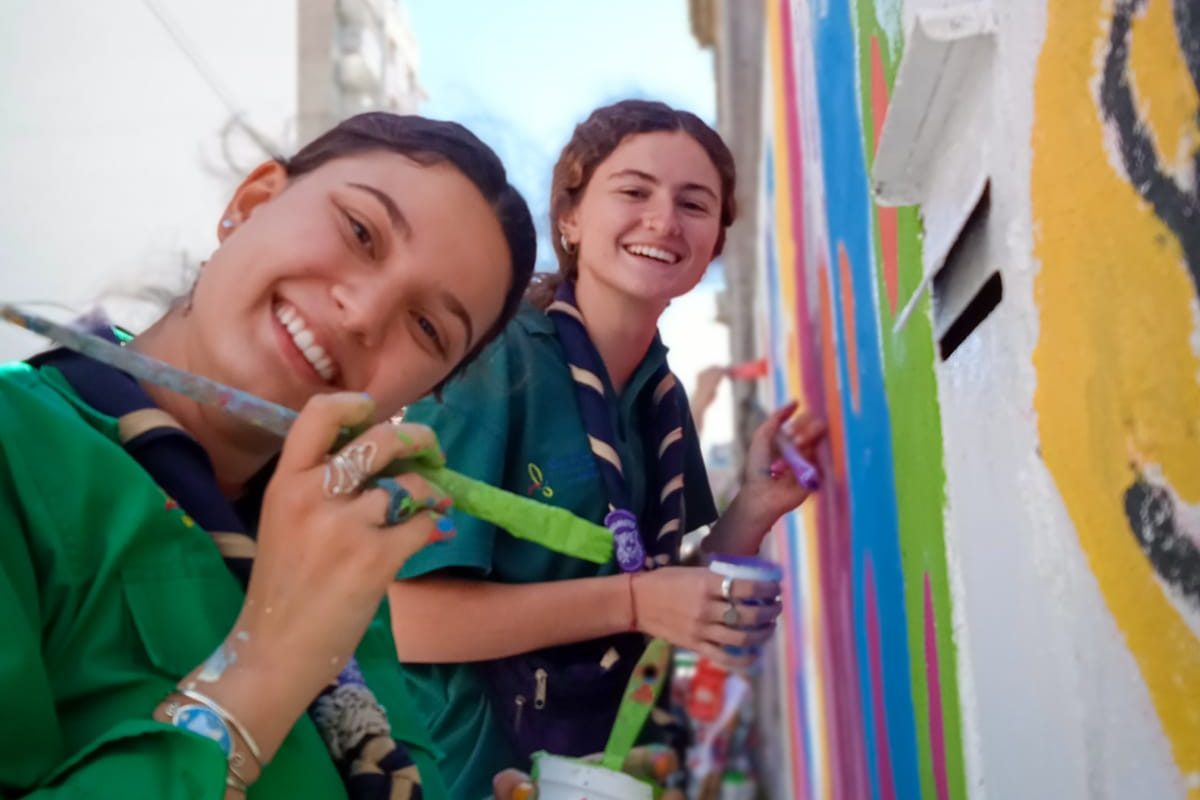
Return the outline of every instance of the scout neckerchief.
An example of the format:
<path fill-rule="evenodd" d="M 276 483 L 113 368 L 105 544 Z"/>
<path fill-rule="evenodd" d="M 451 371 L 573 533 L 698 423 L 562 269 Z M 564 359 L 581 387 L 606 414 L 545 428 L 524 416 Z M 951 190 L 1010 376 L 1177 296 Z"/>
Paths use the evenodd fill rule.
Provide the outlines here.
<path fill-rule="evenodd" d="M 30 364 L 57 368 L 85 403 L 104 414 L 117 418 L 120 440 L 126 450 L 195 524 L 210 534 L 233 574 L 246 586 L 253 561 L 256 540 L 244 519 L 257 519 L 258 508 L 236 509 L 220 491 L 208 454 L 170 415 L 160 409 L 133 377 L 71 351 L 60 348 L 34 357 Z M 351 800 L 418 800 L 422 797 L 419 772 L 403 744 L 392 739 L 386 715 L 364 680 L 353 657 L 337 678 L 311 705 L 308 713 L 321 733 L 340 772 Z M 95 332 L 111 341 L 120 341 L 109 329 Z"/>
<path fill-rule="evenodd" d="M 677 555 L 683 520 L 683 468 L 684 464 L 683 419 L 684 400 L 678 382 L 665 361 L 653 374 L 653 440 L 657 454 L 657 478 L 655 511 L 651 520 L 638 520 L 631 508 L 631 500 L 618 451 L 605 390 L 606 368 L 589 336 L 576 303 L 573 282 L 563 281 L 546 311 L 553 322 L 575 383 L 577 403 L 591 447 L 607 490 L 609 511 L 603 522 L 613 533 L 618 564 L 623 571 L 632 572 L 668 563 Z"/>

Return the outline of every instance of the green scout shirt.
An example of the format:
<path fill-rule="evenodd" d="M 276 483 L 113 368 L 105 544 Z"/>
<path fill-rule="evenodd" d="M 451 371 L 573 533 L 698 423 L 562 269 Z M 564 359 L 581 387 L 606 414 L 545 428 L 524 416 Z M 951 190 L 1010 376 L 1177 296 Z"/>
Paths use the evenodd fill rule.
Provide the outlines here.
<path fill-rule="evenodd" d="M 85 405 L 56 370 L 19 364 L 0 367 L 0 643 L 0 797 L 223 798 L 225 759 L 217 744 L 150 718 L 155 705 L 224 640 L 242 605 L 243 593 L 208 536 L 177 507 L 119 444 L 116 420 Z M 395 736 L 406 742 L 423 776 L 425 797 L 448 797 L 434 763 L 438 755 L 418 718 L 410 712 L 406 691 L 395 669 L 395 650 L 385 612 L 366 636 L 356 655 L 369 683 L 389 712 Z M 342 782 L 313 723 L 304 715 L 249 793 L 251 800 L 275 798 L 345 798 Z"/>
<path fill-rule="evenodd" d="M 428 398 L 408 408 L 404 420 L 432 426 L 454 470 L 600 522 L 608 511 L 606 491 L 577 408 L 576 391 L 552 322 L 543 312 L 526 304 L 500 339 L 465 374 L 446 388 L 442 403 Z M 438 745 L 446 754 L 440 765 L 454 797 L 473 798 L 486 795 L 494 772 L 518 763 L 493 715 L 477 672 L 470 664 L 402 664 L 402 670 Z M 569 557 L 506 535 L 474 518 L 455 514 L 457 537 L 422 549 L 407 562 L 400 576 L 413 577 L 443 570 L 509 583 L 539 582 L 613 574 L 619 571 L 615 559 L 601 566 Z M 658 455 L 653 451 L 650 378 L 666 357 L 666 349 L 657 338 L 619 398 L 604 375 L 618 451 L 630 490 L 633 511 L 643 518 L 657 489 L 654 473 Z M 685 413 L 685 532 L 711 522 L 717 515 L 690 415 Z"/>

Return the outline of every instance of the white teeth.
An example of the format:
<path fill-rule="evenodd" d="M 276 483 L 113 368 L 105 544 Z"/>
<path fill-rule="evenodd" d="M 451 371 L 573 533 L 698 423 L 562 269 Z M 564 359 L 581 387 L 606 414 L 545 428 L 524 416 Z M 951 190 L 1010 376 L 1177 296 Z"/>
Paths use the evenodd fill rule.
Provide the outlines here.
<path fill-rule="evenodd" d="M 320 345 L 316 344 L 315 337 L 305 326 L 304 321 L 295 308 L 287 305 L 278 305 L 274 310 L 275 316 L 288 331 L 292 338 L 294 343 L 317 373 L 327 382 L 332 380 L 335 374 L 333 361 Z"/>
<path fill-rule="evenodd" d="M 643 245 L 631 245 L 626 248 L 628 252 L 647 257 L 670 264 L 675 264 L 679 258 L 675 254 L 663 249 L 655 247 Z"/>

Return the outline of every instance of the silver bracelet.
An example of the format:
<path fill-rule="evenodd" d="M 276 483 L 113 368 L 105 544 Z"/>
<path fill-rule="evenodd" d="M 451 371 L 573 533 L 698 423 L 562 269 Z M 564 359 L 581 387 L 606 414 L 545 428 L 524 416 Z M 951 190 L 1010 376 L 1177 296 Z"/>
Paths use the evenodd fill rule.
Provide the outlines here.
<path fill-rule="evenodd" d="M 246 744 L 261 771 L 262 763 L 261 752 L 256 742 L 245 727 L 234 715 L 210 698 L 198 692 L 180 687 L 176 689 L 177 693 L 192 700 L 199 702 L 209 708 L 231 724 Z"/>
<path fill-rule="evenodd" d="M 245 781 L 236 775 L 236 773 L 228 772 L 226 774 L 226 786 L 240 792 L 244 795 L 248 793 L 248 786 Z"/>

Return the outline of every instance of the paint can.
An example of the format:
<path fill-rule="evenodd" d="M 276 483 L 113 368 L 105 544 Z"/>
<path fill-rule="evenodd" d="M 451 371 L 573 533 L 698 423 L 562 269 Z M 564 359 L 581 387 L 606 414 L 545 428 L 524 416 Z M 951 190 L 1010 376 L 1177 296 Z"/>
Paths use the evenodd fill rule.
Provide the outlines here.
<path fill-rule="evenodd" d="M 533 774 L 537 787 L 537 800 L 652 800 L 653 792 L 650 785 L 627 774 L 576 759 L 540 752 L 533 755 L 534 765 Z"/>
<path fill-rule="evenodd" d="M 745 580 L 761 582 L 768 581 L 780 582 L 783 576 L 781 565 L 769 560 L 756 557 L 729 555 L 713 555 L 708 568 L 714 573 L 737 580 Z M 743 600 L 738 602 L 748 605 L 765 605 L 770 603 L 769 598 L 759 600 Z"/>

